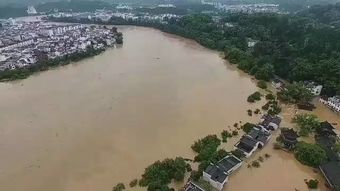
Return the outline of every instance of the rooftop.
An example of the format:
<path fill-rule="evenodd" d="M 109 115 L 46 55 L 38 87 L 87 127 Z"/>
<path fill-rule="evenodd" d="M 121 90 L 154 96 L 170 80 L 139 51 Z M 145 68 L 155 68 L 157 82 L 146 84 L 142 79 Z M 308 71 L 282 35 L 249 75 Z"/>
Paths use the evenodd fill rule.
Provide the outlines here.
<path fill-rule="evenodd" d="M 320 164 L 320 168 L 322 172 L 326 178 L 328 182 L 333 188 L 340 189 L 340 178 L 339 174 L 340 170 L 340 163 L 338 162 L 332 161 L 334 162 L 329 162 L 325 164 L 321 165 Z"/>
<path fill-rule="evenodd" d="M 242 161 L 236 157 L 232 155 L 228 155 L 228 156 L 224 158 L 217 163 L 218 166 L 226 172 L 227 172 L 233 168 L 237 165 L 241 163 Z"/>
<path fill-rule="evenodd" d="M 248 134 L 250 137 L 257 141 L 259 141 L 263 143 L 266 143 L 268 139 L 270 136 L 270 134 L 266 132 L 259 130 L 261 129 L 253 128 Z"/>
<path fill-rule="evenodd" d="M 281 130 L 281 134 L 284 139 L 291 141 L 297 141 L 298 136 L 299 137 L 296 131 L 295 132 L 292 128 L 290 129 L 286 128 L 282 128 Z"/>
<path fill-rule="evenodd" d="M 317 133 L 321 135 L 323 135 L 330 136 L 328 135 L 336 136 L 337 134 L 334 130 L 336 129 L 327 121 L 322 122 L 320 124 L 320 128 L 317 129 Z"/>
<path fill-rule="evenodd" d="M 260 118 L 263 120 L 262 124 L 266 124 L 268 125 L 269 123 L 273 123 L 277 125 L 281 125 L 280 124 L 282 120 L 280 117 L 267 114 L 264 115 Z"/>
<path fill-rule="evenodd" d="M 236 145 L 237 148 L 243 151 L 248 152 L 252 151 L 254 147 L 258 146 L 257 145 L 257 141 L 250 137 L 246 135 L 243 135 L 239 142 Z"/>
<path fill-rule="evenodd" d="M 210 164 L 212 165 L 209 165 L 205 171 L 205 172 L 211 176 L 211 179 L 217 182 L 223 183 L 226 179 L 228 176 L 228 175 L 223 169 L 216 165 Z"/>

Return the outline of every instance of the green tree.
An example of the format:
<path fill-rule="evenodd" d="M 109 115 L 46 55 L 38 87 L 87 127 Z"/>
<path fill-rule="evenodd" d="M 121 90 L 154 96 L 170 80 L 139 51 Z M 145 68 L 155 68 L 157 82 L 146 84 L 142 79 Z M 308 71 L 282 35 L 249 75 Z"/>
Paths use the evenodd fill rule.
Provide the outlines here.
<path fill-rule="evenodd" d="M 147 187 L 147 191 L 169 190 L 168 184 L 173 180 L 178 181 L 182 181 L 186 172 L 187 166 L 187 164 L 183 158 L 179 157 L 178 157 L 174 159 L 166 159 L 162 161 L 157 161 L 151 165 L 146 168 L 142 176 L 142 178 L 139 182 L 140 186 Z"/>
<path fill-rule="evenodd" d="M 303 85 L 302 83 L 292 83 L 294 84 L 287 85 L 286 89 L 279 93 L 278 92 L 278 96 L 281 100 L 292 103 L 304 103 L 312 101 L 313 95 L 310 90 L 306 89 Z"/>
<path fill-rule="evenodd" d="M 325 150 L 320 146 L 316 144 L 310 144 L 303 142 L 301 142 L 297 144 L 295 153 L 295 157 L 302 163 L 306 165 L 314 167 L 318 167 L 321 164 L 327 160 L 327 156 Z"/>
<path fill-rule="evenodd" d="M 262 89 L 267 89 L 267 85 L 265 81 L 261 80 L 257 82 L 257 86 Z"/>
<path fill-rule="evenodd" d="M 293 118 L 293 122 L 297 124 L 300 130 L 299 133 L 302 136 L 307 136 L 312 132 L 316 130 L 320 125 L 320 122 L 316 115 L 310 114 L 298 114 Z"/>
<path fill-rule="evenodd" d="M 133 179 L 129 184 L 129 185 L 131 188 L 136 186 L 138 184 L 138 180 L 137 179 Z"/>
<path fill-rule="evenodd" d="M 253 128 L 254 127 L 257 125 L 250 123 L 246 122 L 248 123 L 245 123 L 245 124 L 241 126 L 242 130 L 246 133 L 249 133 Z"/>
<path fill-rule="evenodd" d="M 113 187 L 113 191 L 121 191 L 125 189 L 125 185 L 122 183 L 118 183 L 117 185 Z"/>
<path fill-rule="evenodd" d="M 261 93 L 260 92 L 256 92 L 254 93 L 249 96 L 248 95 L 247 101 L 251 103 L 253 103 L 253 102 L 261 100 Z"/>

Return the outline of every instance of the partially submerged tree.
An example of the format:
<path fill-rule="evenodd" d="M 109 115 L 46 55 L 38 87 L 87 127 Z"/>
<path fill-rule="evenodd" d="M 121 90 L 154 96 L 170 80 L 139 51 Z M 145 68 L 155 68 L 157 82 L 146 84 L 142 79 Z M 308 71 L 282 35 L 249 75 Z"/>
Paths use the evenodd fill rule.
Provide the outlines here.
<path fill-rule="evenodd" d="M 142 176 L 142 178 L 139 182 L 140 186 L 147 187 L 148 187 L 148 191 L 154 191 L 163 190 L 167 191 L 171 189 L 167 185 L 173 180 L 178 181 L 182 181 L 184 178 L 186 172 L 187 166 L 187 164 L 183 158 L 179 157 L 178 157 L 174 159 L 166 159 L 162 161 L 157 161 L 151 165 L 146 168 Z"/>
<path fill-rule="evenodd" d="M 291 103 L 307 103 L 311 101 L 313 97 L 313 95 L 311 92 L 311 91 L 304 87 L 305 86 L 301 83 L 295 83 L 287 85 L 286 89 L 278 93 L 278 98 L 283 101 Z"/>
<path fill-rule="evenodd" d="M 121 191 L 125 189 L 125 185 L 122 183 L 118 183 L 117 185 L 113 187 L 113 191 Z"/>
<path fill-rule="evenodd" d="M 322 147 L 317 144 L 311 144 L 303 142 L 299 142 L 296 147 L 295 156 L 297 159 L 297 160 L 306 165 L 314 167 L 317 167 L 325 161 L 327 160 L 327 157 L 326 152 Z"/>
<path fill-rule="evenodd" d="M 317 117 L 316 115 L 310 114 L 298 114 L 293 118 L 293 122 L 297 124 L 300 130 L 299 133 L 302 136 L 307 136 L 314 131 L 320 126 L 320 122 Z"/>
<path fill-rule="evenodd" d="M 242 129 L 245 133 L 249 133 L 253 128 L 254 127 L 257 125 L 250 123 L 246 122 L 248 123 L 246 123 L 243 125 L 242 125 L 241 129 L 242 127 Z"/>

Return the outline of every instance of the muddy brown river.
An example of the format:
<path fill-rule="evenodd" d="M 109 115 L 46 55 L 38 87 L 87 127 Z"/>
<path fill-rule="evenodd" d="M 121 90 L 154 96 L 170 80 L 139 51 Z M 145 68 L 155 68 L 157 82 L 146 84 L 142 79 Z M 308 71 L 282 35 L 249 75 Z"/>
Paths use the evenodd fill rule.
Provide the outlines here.
<path fill-rule="evenodd" d="M 189 147 L 195 140 L 206 135 L 220 132 L 238 121 L 247 121 L 256 122 L 258 117 L 247 117 L 247 109 L 260 107 L 260 105 L 249 105 L 246 101 L 247 96 L 258 89 L 250 77 L 227 65 L 217 52 L 208 50 L 191 41 L 148 28 L 132 27 L 121 27 L 124 37 L 124 46 L 117 48 L 113 48 L 98 56 L 67 66 L 36 74 L 25 80 L 0 84 L 0 191 L 110 191 L 116 182 L 124 182 L 127 186 L 129 181 L 140 176 L 146 166 L 157 160 L 169 157 L 181 156 L 189 158 L 194 157 Z M 299 164 L 286 153 L 278 153 L 268 146 L 264 152 L 272 153 L 272 157 L 260 168 L 251 170 L 244 167 L 231 178 L 226 190 L 236 191 L 243 190 L 258 190 L 265 191 L 280 190 L 284 191 L 297 189 L 307 190 L 303 180 L 314 177 L 320 178 L 312 170 Z M 140 187 L 133 190 L 145 190 Z"/>

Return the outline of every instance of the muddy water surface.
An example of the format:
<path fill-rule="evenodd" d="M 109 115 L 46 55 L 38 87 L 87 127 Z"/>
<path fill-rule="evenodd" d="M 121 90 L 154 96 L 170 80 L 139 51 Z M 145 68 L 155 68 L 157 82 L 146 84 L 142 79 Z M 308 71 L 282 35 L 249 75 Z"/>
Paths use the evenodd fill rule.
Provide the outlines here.
<path fill-rule="evenodd" d="M 120 29 L 124 34 L 124 43 L 122 47 L 109 50 L 98 56 L 67 66 L 34 75 L 25 80 L 0 84 L 0 190 L 13 191 L 78 191 L 109 191 L 116 182 L 127 182 L 139 177 L 145 167 L 156 160 L 178 156 L 192 158 L 193 154 L 189 146 L 198 138 L 208 134 L 217 133 L 238 121 L 257 121 L 257 117 L 248 117 L 246 109 L 260 107 L 260 105 L 250 105 L 245 102 L 247 96 L 258 89 L 249 77 L 226 65 L 217 53 L 203 48 L 192 41 L 166 34 L 152 29 L 132 27 L 124 27 Z M 259 175 L 245 167 L 231 179 L 228 190 L 272 190 L 291 190 L 296 187 L 306 190 L 303 179 L 314 177 L 312 173 L 283 154 L 273 154 L 272 162 L 268 162 L 266 167 L 259 169 Z M 275 181 L 275 186 L 268 186 L 280 172 L 284 172 L 283 181 Z M 250 182 L 247 187 L 247 178 Z"/>

